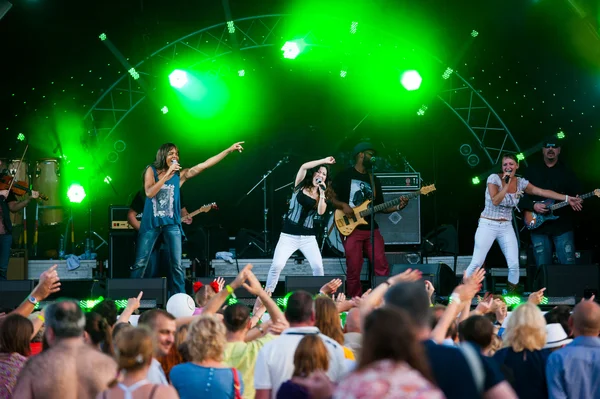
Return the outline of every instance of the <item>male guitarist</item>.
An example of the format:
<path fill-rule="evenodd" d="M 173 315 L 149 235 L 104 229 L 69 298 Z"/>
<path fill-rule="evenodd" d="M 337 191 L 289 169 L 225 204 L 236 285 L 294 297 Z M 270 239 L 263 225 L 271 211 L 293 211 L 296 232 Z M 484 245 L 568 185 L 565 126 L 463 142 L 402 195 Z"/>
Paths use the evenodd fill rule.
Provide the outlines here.
<path fill-rule="evenodd" d="M 369 173 L 375 153 L 373 145 L 367 142 L 361 142 L 354 147 L 353 154 L 355 158 L 355 165 L 339 173 L 333 181 L 332 186 L 335 196 L 331 201 L 336 208 L 342 210 L 348 216 L 354 216 L 353 208 L 362 204 L 354 202 L 360 198 L 364 200 L 374 200 L 374 205 L 380 204 L 384 202 L 381 185 L 378 179 Z M 373 266 L 376 275 L 389 275 L 389 266 L 385 254 L 384 242 L 376 223 L 370 215 L 367 219 L 368 224 L 359 225 L 351 234 L 344 238 L 343 244 L 345 252 L 347 268 L 347 295 L 351 297 L 360 296 L 362 292 L 360 277 L 363 261 L 365 251 L 370 262 L 373 258 L 370 236 L 370 223 L 374 223 L 374 231 L 375 253 Z M 408 203 L 408 199 L 402 198 L 400 204 L 384 210 L 383 213 L 391 213 L 403 209 Z"/>
<path fill-rule="evenodd" d="M 555 215 L 560 218 L 547 221 L 531 232 L 531 237 L 535 259 L 537 267 L 552 263 L 552 241 L 560 264 L 575 264 L 575 254 L 572 214 L 566 207 L 555 211 Z M 580 184 L 572 170 L 559 160 L 561 149 L 560 145 L 555 141 L 548 141 L 542 149 L 543 163 L 534 163 L 525 170 L 524 175 L 534 185 L 558 192 L 574 196 L 580 192 L 581 188 Z M 539 214 L 544 214 L 548 212 L 546 205 L 535 201 L 542 201 L 543 198 L 532 196 L 525 194 L 519 204 L 521 209 L 535 212 Z M 573 210 L 578 211 L 582 209 L 581 204 L 572 205 Z"/>

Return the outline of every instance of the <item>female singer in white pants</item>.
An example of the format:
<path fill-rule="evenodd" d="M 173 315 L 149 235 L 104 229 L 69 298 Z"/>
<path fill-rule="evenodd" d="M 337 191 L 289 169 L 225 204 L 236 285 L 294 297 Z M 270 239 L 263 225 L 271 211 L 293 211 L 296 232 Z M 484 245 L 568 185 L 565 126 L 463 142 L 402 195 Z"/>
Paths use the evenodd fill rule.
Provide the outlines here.
<path fill-rule="evenodd" d="M 316 238 L 316 229 L 314 223 L 314 217 L 325 213 L 327 208 L 326 199 L 326 190 L 328 181 L 329 165 L 335 163 L 335 159 L 331 156 L 323 159 L 307 162 L 301 166 L 295 178 L 293 195 L 290 201 L 289 209 L 285 217 L 281 234 L 274 252 L 272 263 L 269 271 L 265 291 L 273 292 L 278 282 L 279 276 L 287 261 L 296 250 L 300 250 L 309 262 L 315 277 L 324 275 L 322 258 Z"/>
<path fill-rule="evenodd" d="M 518 160 L 514 154 L 505 154 L 502 159 L 502 173 L 490 175 L 487 180 L 487 186 L 485 194 L 485 207 L 480 217 L 478 228 L 475 235 L 475 244 L 472 260 L 466 272 L 468 276 L 484 264 L 486 256 L 495 240 L 497 240 L 506 259 L 509 270 L 508 281 L 508 290 L 515 292 L 519 279 L 518 243 L 512 224 L 512 213 L 523 193 L 535 195 L 560 201 L 568 201 L 571 206 L 580 207 L 581 198 L 572 197 L 549 190 L 539 188 L 530 183 L 526 179 L 514 176 L 519 166 Z"/>

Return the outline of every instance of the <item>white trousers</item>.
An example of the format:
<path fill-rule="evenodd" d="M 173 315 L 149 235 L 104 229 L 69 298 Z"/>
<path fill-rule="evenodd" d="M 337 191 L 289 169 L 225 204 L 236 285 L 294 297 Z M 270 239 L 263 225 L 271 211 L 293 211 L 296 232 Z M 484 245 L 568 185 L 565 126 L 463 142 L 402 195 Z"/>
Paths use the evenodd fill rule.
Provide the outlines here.
<path fill-rule="evenodd" d="M 513 284 L 519 283 L 519 269 L 518 244 L 515 232 L 511 221 L 496 221 L 483 218 L 480 218 L 477 230 L 475 236 L 475 245 L 472 260 L 467 269 L 467 275 L 471 275 L 474 271 L 482 266 L 491 247 L 495 240 L 497 240 L 506 259 L 509 270 L 508 281 Z"/>
<path fill-rule="evenodd" d="M 300 250 L 309 262 L 314 276 L 324 276 L 323 262 L 320 250 L 315 236 L 303 236 L 281 233 L 279 240 L 275 248 L 271 266 L 269 270 L 265 290 L 272 292 L 274 291 L 279 279 L 279 275 L 285 266 L 288 260 L 296 250 Z"/>

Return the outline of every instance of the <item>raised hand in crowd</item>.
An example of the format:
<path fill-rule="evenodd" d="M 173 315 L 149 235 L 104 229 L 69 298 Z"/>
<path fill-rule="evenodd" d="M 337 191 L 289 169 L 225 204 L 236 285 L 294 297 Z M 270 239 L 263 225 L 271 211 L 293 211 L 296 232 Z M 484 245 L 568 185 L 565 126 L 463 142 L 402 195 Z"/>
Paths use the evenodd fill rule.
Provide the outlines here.
<path fill-rule="evenodd" d="M 537 305 L 541 304 L 542 300 L 544 296 L 544 292 L 547 288 L 543 288 L 539 290 L 530 294 L 528 298 L 528 302 Z"/>
<path fill-rule="evenodd" d="M 115 324 L 122 323 L 128 323 L 131 316 L 135 311 L 139 309 L 141 301 L 143 295 L 143 291 L 140 291 L 137 297 L 130 298 L 128 299 L 126 307 L 121 314 L 117 320 Z"/>
<path fill-rule="evenodd" d="M 425 280 L 425 288 L 428 295 L 429 300 L 430 304 L 433 304 L 433 298 L 435 291 L 435 289 L 433 285 L 430 280 Z"/>
<path fill-rule="evenodd" d="M 319 293 L 325 295 L 330 296 L 336 292 L 342 285 L 342 280 L 340 279 L 334 279 L 324 285 L 320 288 Z"/>
<path fill-rule="evenodd" d="M 222 277 L 218 277 L 213 281 L 216 282 L 219 288 L 219 292 L 224 289 L 225 283 L 225 279 Z"/>
<path fill-rule="evenodd" d="M 18 307 L 12 313 L 18 313 L 27 318 L 33 311 L 36 304 L 45 299 L 52 294 L 60 291 L 60 287 L 61 285 L 57 270 L 58 265 L 55 264 L 41 274 L 38 283 L 33 290 L 28 298 Z"/>

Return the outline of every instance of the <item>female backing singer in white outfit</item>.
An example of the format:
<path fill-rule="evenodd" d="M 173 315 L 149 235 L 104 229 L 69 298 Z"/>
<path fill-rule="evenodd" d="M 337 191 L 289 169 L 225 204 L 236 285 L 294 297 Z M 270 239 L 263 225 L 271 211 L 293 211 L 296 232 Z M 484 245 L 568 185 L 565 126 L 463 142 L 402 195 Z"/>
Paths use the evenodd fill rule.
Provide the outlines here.
<path fill-rule="evenodd" d="M 520 164 L 514 154 L 505 154 L 502 159 L 502 173 L 493 174 L 488 177 L 485 195 L 485 207 L 480 217 L 475 237 L 475 244 L 472 260 L 466 272 L 468 276 L 484 264 L 486 256 L 495 240 L 497 240 L 506 259 L 509 270 L 508 285 L 509 291 L 515 291 L 519 280 L 519 270 L 518 245 L 515 232 L 512 225 L 512 211 L 516 208 L 520 198 L 524 192 L 531 195 L 535 195 L 560 201 L 568 201 L 571 206 L 581 204 L 581 199 L 557 193 L 553 191 L 539 188 L 530 183 L 526 179 L 514 176 Z"/>
<path fill-rule="evenodd" d="M 328 181 L 329 165 L 335 163 L 335 159 L 331 157 L 305 163 L 301 166 L 295 178 L 294 191 L 290 202 L 289 209 L 284 219 L 282 231 L 273 256 L 272 264 L 269 270 L 265 291 L 273 292 L 278 282 L 279 276 L 288 259 L 296 250 L 300 250 L 309 262 L 315 277 L 324 275 L 322 256 L 316 238 L 316 230 L 313 217 L 325 214 L 327 208 L 326 199 L 326 192 Z"/>

